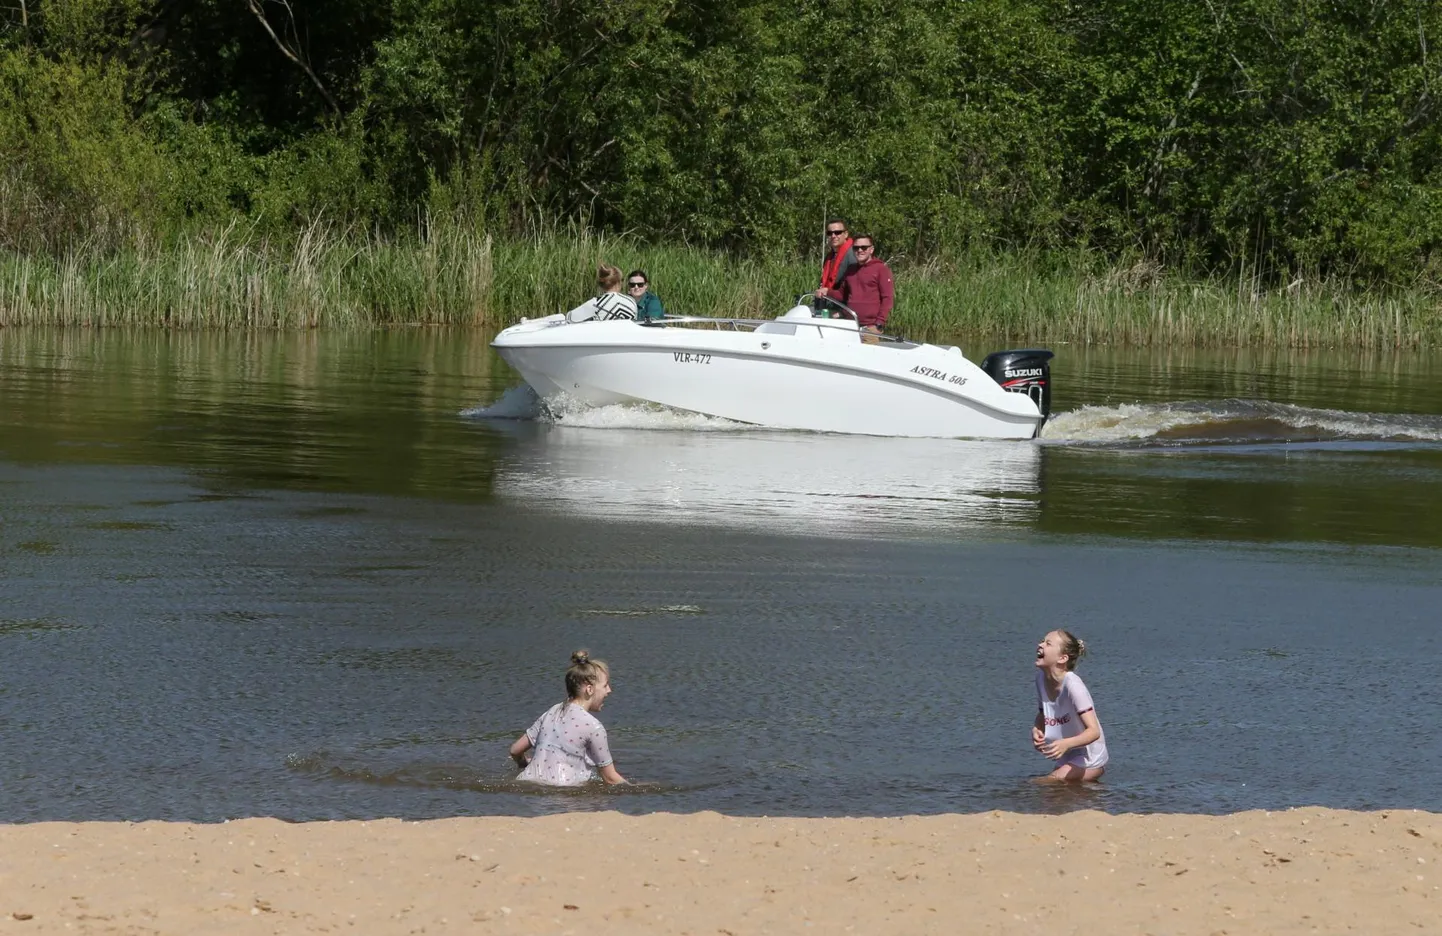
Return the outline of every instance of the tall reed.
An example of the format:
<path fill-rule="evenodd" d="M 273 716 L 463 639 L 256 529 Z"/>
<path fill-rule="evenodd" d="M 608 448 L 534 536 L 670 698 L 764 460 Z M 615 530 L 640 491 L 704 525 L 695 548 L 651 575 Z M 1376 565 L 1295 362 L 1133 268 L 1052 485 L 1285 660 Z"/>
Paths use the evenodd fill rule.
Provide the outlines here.
<path fill-rule="evenodd" d="M 673 314 L 775 316 L 816 283 L 815 264 L 744 259 L 682 246 L 651 245 L 585 229 L 549 229 L 529 237 L 497 238 L 459 223 L 427 223 L 409 237 L 385 238 L 343 230 L 321 221 L 311 224 L 285 245 L 258 240 L 237 226 L 174 238 L 166 244 L 135 242 L 123 248 L 84 244 L 59 257 L 0 250 L 0 325 L 106 326 L 153 325 L 187 328 L 319 328 L 438 324 L 493 327 L 570 308 L 592 293 L 598 263 L 643 269 Z M 927 340 L 980 331 L 1022 342 L 1067 342 L 1108 344 L 1398 348 L 1442 345 L 1442 290 L 1424 284 L 1383 293 L 1359 292 L 1337 283 L 1300 280 L 1283 289 L 1265 289 L 1248 276 L 1229 282 L 1183 278 L 1146 263 L 1101 271 L 1083 255 L 1063 259 L 979 253 L 944 263 L 897 266 L 897 302 L 891 330 Z"/>

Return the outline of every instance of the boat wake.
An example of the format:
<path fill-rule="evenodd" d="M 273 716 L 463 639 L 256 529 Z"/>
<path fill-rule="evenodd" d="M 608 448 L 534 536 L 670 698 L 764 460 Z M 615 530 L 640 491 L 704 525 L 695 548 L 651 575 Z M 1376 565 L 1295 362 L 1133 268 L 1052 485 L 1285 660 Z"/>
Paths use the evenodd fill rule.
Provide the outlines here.
<path fill-rule="evenodd" d="M 1442 415 L 1367 413 L 1307 407 L 1261 400 L 1228 399 L 1222 400 L 1088 406 L 1053 415 L 1041 432 L 1040 441 L 1050 444 L 1165 447 L 1291 443 L 1371 442 L 1390 443 L 1442 443 Z M 766 432 L 764 427 L 646 404 L 623 404 L 595 407 L 569 399 L 542 401 L 527 384 L 511 388 L 491 405 L 464 410 L 462 416 L 482 419 L 527 420 L 560 426 L 597 429 L 732 432 Z"/>
<path fill-rule="evenodd" d="M 1239 444 L 1358 442 L 1412 443 L 1442 442 L 1442 417 L 1430 415 L 1363 413 L 1305 407 L 1264 400 L 1225 400 L 1085 407 L 1053 415 L 1040 434 L 1043 443 L 1112 445 L 1175 446 Z"/>
<path fill-rule="evenodd" d="M 462 410 L 463 418 L 529 420 L 569 427 L 604 429 L 632 429 L 706 431 L 755 431 L 759 427 L 721 418 L 686 412 L 648 404 L 619 404 L 596 407 L 577 401 L 562 399 L 541 400 L 529 385 L 522 384 L 507 391 L 491 405 Z"/>

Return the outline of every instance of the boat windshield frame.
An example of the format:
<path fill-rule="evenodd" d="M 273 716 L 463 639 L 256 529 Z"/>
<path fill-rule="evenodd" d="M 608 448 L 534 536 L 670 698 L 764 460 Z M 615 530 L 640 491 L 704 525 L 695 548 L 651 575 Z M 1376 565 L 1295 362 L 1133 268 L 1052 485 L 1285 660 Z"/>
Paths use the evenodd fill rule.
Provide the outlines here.
<path fill-rule="evenodd" d="M 738 317 L 717 317 L 669 314 L 657 319 L 637 319 L 636 324 L 651 328 L 675 326 L 708 325 L 720 330 L 724 328 L 734 331 L 752 331 L 759 327 L 770 323 L 787 321 L 784 315 L 769 319 L 761 319 Z M 820 328 L 828 328 L 852 335 L 874 339 L 879 344 L 912 347 L 919 345 L 902 336 L 862 332 L 858 326 L 853 324 L 836 324 L 828 318 L 814 318 L 803 324 Z M 837 300 L 827 300 L 852 323 L 858 322 L 856 312 Z M 815 293 L 805 293 L 798 297 L 796 304 L 801 305 L 816 298 Z"/>
<path fill-rule="evenodd" d="M 711 325 L 718 328 L 728 327 L 732 330 L 750 330 L 777 320 L 773 319 L 726 318 L 683 315 L 677 316 L 667 315 L 658 319 L 637 319 L 636 324 L 650 328 L 664 327 L 680 325 Z"/>

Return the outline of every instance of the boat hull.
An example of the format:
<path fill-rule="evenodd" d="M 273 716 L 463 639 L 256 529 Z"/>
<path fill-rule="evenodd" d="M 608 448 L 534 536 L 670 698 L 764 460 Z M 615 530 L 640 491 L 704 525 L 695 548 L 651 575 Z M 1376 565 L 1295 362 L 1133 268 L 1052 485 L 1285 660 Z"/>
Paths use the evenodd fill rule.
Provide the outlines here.
<path fill-rule="evenodd" d="M 492 342 L 501 355 L 543 399 L 573 401 L 593 406 L 644 402 L 771 428 L 886 436 L 996 438 L 1031 438 L 1045 419 L 1029 397 L 1007 392 L 957 350 L 928 345 L 863 345 L 854 334 L 820 339 L 759 330 L 752 332 L 655 327 L 627 321 L 559 325 L 544 320 L 507 329 Z"/>

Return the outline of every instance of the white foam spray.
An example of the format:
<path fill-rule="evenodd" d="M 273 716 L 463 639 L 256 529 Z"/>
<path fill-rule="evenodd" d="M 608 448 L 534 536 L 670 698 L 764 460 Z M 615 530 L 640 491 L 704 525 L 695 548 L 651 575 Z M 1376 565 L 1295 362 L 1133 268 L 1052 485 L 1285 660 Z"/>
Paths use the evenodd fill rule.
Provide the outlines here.
<path fill-rule="evenodd" d="M 461 416 L 488 419 L 538 420 L 568 427 L 604 429 L 631 429 L 709 431 L 755 431 L 758 427 L 725 419 L 643 403 L 594 406 L 563 396 L 542 401 L 529 385 L 523 384 L 508 390 L 492 404 L 463 410 Z"/>
<path fill-rule="evenodd" d="M 561 426 L 603 429 L 641 429 L 671 431 L 677 430 L 715 432 L 754 431 L 759 427 L 721 418 L 645 404 L 619 404 L 597 407 L 582 405 L 556 405 L 555 401 L 546 401 L 544 418 Z"/>
<path fill-rule="evenodd" d="M 542 402 L 534 390 L 527 383 L 509 389 L 497 400 L 486 406 L 480 406 L 462 410 L 460 416 L 476 418 L 530 420 L 536 419 L 542 413 Z"/>

